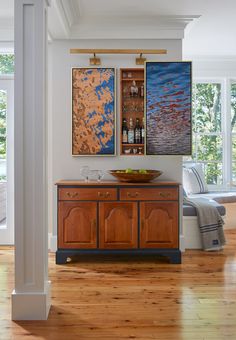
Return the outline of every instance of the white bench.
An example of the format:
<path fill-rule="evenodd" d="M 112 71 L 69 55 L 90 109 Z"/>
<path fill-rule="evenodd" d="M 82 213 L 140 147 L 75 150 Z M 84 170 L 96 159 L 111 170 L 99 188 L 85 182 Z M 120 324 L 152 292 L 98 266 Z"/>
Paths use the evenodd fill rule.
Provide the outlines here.
<path fill-rule="evenodd" d="M 184 205 L 183 208 L 183 229 L 184 241 L 185 249 L 202 249 L 202 244 L 200 232 L 198 224 L 197 215 L 196 209 L 193 207 Z M 208 197 L 212 205 L 216 206 L 219 212 L 225 221 L 226 214 L 226 210 L 224 206 L 218 203 L 214 200 Z M 199 194 L 198 196 L 194 195 L 194 197 L 199 197 L 201 196 Z M 201 197 L 203 197 L 202 193 Z"/>
<path fill-rule="evenodd" d="M 4 220 L 6 217 L 6 193 L 7 183 L 5 182 L 0 182 L 0 222 Z"/>

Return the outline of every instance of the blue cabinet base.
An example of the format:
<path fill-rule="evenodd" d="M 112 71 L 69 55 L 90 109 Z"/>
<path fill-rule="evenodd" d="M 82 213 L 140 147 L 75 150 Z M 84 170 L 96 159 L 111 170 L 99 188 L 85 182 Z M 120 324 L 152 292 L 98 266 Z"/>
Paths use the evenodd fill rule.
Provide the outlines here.
<path fill-rule="evenodd" d="M 78 256 L 89 255 L 89 256 L 96 255 L 115 255 L 124 256 L 128 256 L 130 257 L 135 256 L 149 256 L 150 259 L 152 255 L 153 256 L 164 256 L 169 258 L 171 264 L 181 264 L 181 251 L 178 249 L 140 249 L 114 250 L 82 249 L 58 249 L 56 253 L 56 264 L 65 264 L 69 262 Z"/>

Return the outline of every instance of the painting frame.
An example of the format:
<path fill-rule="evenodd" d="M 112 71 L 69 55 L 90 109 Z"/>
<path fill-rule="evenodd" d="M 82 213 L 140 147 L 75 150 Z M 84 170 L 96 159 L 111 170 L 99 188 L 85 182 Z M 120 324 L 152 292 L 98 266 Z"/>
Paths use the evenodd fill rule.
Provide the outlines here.
<path fill-rule="evenodd" d="M 71 67 L 71 155 L 74 157 L 93 157 L 97 156 L 106 157 L 111 157 L 116 156 L 117 151 L 116 148 L 116 68 L 114 67 L 101 67 L 91 66 L 80 67 L 75 66 Z M 86 71 L 91 70 L 91 72 L 98 70 L 112 70 L 113 74 L 112 85 L 113 83 L 113 92 L 112 90 L 113 103 L 112 107 L 113 107 L 113 122 L 112 129 L 113 127 L 113 132 L 112 136 L 113 144 L 112 152 L 106 153 L 105 152 L 101 153 L 75 153 L 74 142 L 74 104 L 75 106 L 74 99 L 74 88 L 73 84 L 74 80 L 73 75 L 73 70 Z M 94 91 L 96 91 L 95 89 L 94 87 Z"/>
<path fill-rule="evenodd" d="M 192 82 L 192 61 L 146 61 L 145 64 L 145 124 L 146 128 L 145 141 L 145 154 L 148 155 L 170 156 L 171 155 L 175 156 L 177 155 L 184 156 L 188 156 L 192 154 Z M 148 106 L 150 107 L 149 100 L 150 93 L 148 94 L 149 89 L 148 76 L 148 71 L 149 73 L 148 67 L 149 65 L 162 66 L 167 64 L 172 65 L 177 64 L 180 66 L 186 65 L 189 71 L 187 77 L 188 77 L 189 85 L 187 90 L 188 94 L 187 101 L 188 105 L 186 111 L 188 111 L 188 117 L 184 117 L 183 123 L 187 125 L 185 133 L 188 136 L 186 144 L 187 144 L 183 149 L 179 148 L 174 149 L 170 152 L 160 148 L 154 151 L 154 147 L 151 145 L 150 147 L 150 134 L 152 133 L 150 129 L 150 114 Z M 160 136 L 161 140 L 162 136 L 157 134 L 159 136 L 154 138 L 156 139 Z M 158 101 L 156 101 L 157 106 L 158 105 Z M 158 86 L 158 83 L 154 85 Z"/>

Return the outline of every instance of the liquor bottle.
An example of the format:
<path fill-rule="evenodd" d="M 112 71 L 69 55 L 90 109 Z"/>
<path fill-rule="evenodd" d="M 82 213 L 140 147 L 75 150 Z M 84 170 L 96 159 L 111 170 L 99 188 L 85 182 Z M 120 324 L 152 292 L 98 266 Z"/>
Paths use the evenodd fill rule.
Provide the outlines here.
<path fill-rule="evenodd" d="M 128 138 L 128 142 L 129 144 L 133 144 L 134 142 L 134 133 L 133 120 L 131 117 L 129 120 Z"/>
<path fill-rule="evenodd" d="M 122 122 L 122 142 L 123 144 L 127 144 L 128 142 L 128 131 L 127 122 L 125 118 L 124 118 Z"/>
<path fill-rule="evenodd" d="M 135 133 L 135 142 L 136 144 L 140 144 L 141 142 L 141 130 L 139 118 L 136 118 Z"/>
<path fill-rule="evenodd" d="M 144 84 L 142 84 L 140 88 L 140 96 L 143 97 L 144 97 Z"/>
<path fill-rule="evenodd" d="M 144 116 L 143 119 L 141 129 L 141 143 L 144 144 L 145 138 L 145 127 Z"/>
<path fill-rule="evenodd" d="M 131 97 L 136 96 L 138 96 L 138 85 L 137 87 L 135 79 L 132 83 L 130 90 L 130 95 Z"/>

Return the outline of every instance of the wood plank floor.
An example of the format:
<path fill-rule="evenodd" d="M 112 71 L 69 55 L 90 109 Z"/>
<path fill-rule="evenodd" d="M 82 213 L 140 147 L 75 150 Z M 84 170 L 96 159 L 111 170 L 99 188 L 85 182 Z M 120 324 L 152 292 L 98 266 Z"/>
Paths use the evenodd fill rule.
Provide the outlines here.
<path fill-rule="evenodd" d="M 224 251 L 216 253 L 207 253 L 200 251 L 187 251 L 183 256 L 183 265 L 172 265 L 160 260 L 146 260 L 138 259 L 134 261 L 114 258 L 110 259 L 99 258 L 95 261 L 82 259 L 78 262 L 60 266 L 54 264 L 54 254 L 49 254 L 49 275 L 52 282 L 52 305 L 48 321 L 33 321 L 15 322 L 11 321 L 11 310 L 10 295 L 13 288 L 13 249 L 5 247 L 0 248 L 0 340 L 19 339 L 56 339 L 75 339 L 112 340 L 119 339 L 202 340 L 236 339 L 236 231 L 227 231 L 227 239 L 228 243 Z"/>

